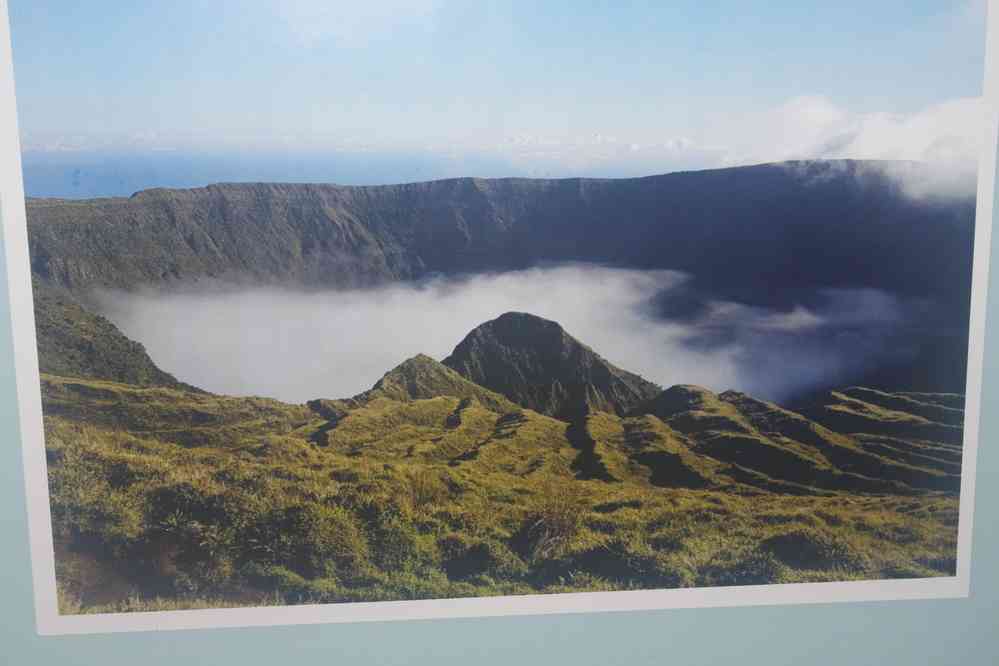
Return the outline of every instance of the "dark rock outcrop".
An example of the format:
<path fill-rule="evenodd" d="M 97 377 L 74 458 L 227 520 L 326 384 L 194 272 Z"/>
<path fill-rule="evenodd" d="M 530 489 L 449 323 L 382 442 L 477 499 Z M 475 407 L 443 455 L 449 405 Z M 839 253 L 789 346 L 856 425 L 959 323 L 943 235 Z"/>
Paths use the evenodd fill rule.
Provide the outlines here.
<path fill-rule="evenodd" d="M 481 325 L 468 334 L 443 363 L 470 380 L 499 393 L 520 405 L 559 418 L 570 420 L 581 416 L 592 410 L 623 414 L 658 393 L 661 388 L 637 375 L 616 367 L 567 333 L 558 323 L 525 313 L 510 312 Z"/>

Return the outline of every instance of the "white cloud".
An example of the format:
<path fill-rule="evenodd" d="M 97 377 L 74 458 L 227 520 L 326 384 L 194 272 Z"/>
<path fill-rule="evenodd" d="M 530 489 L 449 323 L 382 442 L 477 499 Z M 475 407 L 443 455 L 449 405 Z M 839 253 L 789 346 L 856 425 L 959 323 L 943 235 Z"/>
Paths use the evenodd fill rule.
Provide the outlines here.
<path fill-rule="evenodd" d="M 620 270 L 579 264 L 450 280 L 441 278 L 421 285 L 399 284 L 358 291 L 301 292 L 270 289 L 143 294 L 103 294 L 103 311 L 131 337 L 145 344 L 154 361 L 179 378 L 209 390 L 230 394 L 264 394 L 296 403 L 317 397 L 347 397 L 370 387 L 384 372 L 419 352 L 442 360 L 472 328 L 507 311 L 526 311 L 560 322 L 566 330 L 612 362 L 660 384 L 696 383 L 719 391 L 732 388 L 779 400 L 805 388 L 836 380 L 885 355 L 884 340 L 905 321 L 897 300 L 883 292 L 856 290 L 819 292 L 820 304 L 810 309 L 800 306 L 786 312 L 722 301 L 709 302 L 706 312 L 688 321 L 672 321 L 656 316 L 651 299 L 685 284 L 688 278 L 678 272 Z M 853 331 L 843 342 L 829 333 L 848 329 Z"/>
<path fill-rule="evenodd" d="M 915 170 L 905 166 L 888 166 L 888 174 L 898 179 L 912 196 L 922 197 L 940 194 L 966 195 L 974 192 L 978 158 L 986 121 L 982 98 L 953 99 L 910 113 L 854 112 L 822 95 L 798 96 L 772 108 L 752 114 L 728 113 L 714 125 L 702 127 L 697 138 L 633 136 L 620 137 L 597 134 L 584 137 L 555 139 L 537 136 L 517 136 L 493 146 L 505 159 L 532 175 L 560 175 L 631 176 L 680 170 L 733 166 L 792 160 L 839 159 L 910 161 L 922 162 L 932 168 Z"/>
<path fill-rule="evenodd" d="M 711 327 L 740 328 L 761 332 L 774 331 L 791 333 L 817 329 L 826 323 L 825 319 L 802 306 L 797 306 L 788 312 L 777 312 L 763 308 L 749 306 L 734 302 L 716 301 L 708 304 L 705 315 L 698 321 L 698 325 Z"/>
<path fill-rule="evenodd" d="M 740 123 L 743 138 L 733 137 L 731 142 L 734 148 L 723 160 L 732 164 L 795 159 L 842 158 L 881 160 L 914 160 L 952 164 L 976 161 L 984 127 L 984 107 L 980 98 L 955 99 L 908 114 L 896 114 L 884 112 L 862 113 L 851 112 L 820 96 L 794 98 L 760 117 Z"/>
<path fill-rule="evenodd" d="M 884 112 L 859 113 L 849 111 L 823 96 L 800 96 L 763 113 L 746 116 L 726 129 L 720 129 L 714 139 L 717 144 L 727 146 L 722 162 L 730 165 L 800 159 L 821 159 L 844 158 L 880 160 L 906 160 L 948 162 L 976 161 L 984 124 L 984 108 L 980 98 L 955 99 L 908 114 L 896 114 Z"/>
<path fill-rule="evenodd" d="M 743 119 L 739 125 L 715 139 L 728 147 L 720 162 L 727 166 L 790 160 L 841 159 L 912 161 L 924 163 L 925 167 L 916 169 L 904 164 L 882 165 L 880 169 L 900 182 L 910 196 L 921 198 L 940 195 L 968 195 L 974 193 L 978 159 L 985 131 L 984 105 L 981 98 L 954 99 L 907 114 L 880 112 L 862 113 L 852 112 L 821 96 L 807 96 L 793 99 L 765 113 Z"/>

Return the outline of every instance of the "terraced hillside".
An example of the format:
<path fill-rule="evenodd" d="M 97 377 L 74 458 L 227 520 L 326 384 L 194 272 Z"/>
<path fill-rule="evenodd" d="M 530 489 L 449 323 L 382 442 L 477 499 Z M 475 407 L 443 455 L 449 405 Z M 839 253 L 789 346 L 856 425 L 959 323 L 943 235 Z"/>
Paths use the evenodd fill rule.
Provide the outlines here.
<path fill-rule="evenodd" d="M 525 372 L 523 360 L 543 357 L 533 336 L 519 341 L 482 337 L 473 358 L 490 358 L 490 373 L 478 375 L 473 364 L 446 365 L 420 355 L 392 370 L 369 391 L 347 399 L 317 399 L 305 405 L 213 395 L 174 383 L 138 385 L 93 377 L 42 376 L 60 593 L 64 612 L 449 597 L 548 592 L 941 576 L 954 575 L 961 456 L 962 396 L 947 394 L 890 393 L 855 387 L 832 392 L 799 413 L 735 392 L 715 393 L 692 385 L 659 390 L 633 374 L 626 377 L 649 394 L 628 404 L 583 400 L 556 418 L 531 409 L 539 395 L 606 396 L 621 374 L 590 373 L 582 393 L 551 391 L 557 383 L 550 372 Z M 565 349 L 594 352 L 560 331 Z M 521 312 L 521 324 L 555 326 Z"/>

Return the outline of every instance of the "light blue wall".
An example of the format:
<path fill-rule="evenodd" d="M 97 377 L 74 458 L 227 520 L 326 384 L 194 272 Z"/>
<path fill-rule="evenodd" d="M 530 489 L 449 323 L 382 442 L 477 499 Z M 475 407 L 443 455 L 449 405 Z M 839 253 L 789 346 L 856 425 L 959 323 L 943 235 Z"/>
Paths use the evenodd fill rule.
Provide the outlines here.
<path fill-rule="evenodd" d="M 736 664 L 740 666 L 999 665 L 999 530 L 995 529 L 999 505 L 999 391 L 999 323 L 992 325 L 987 340 L 972 572 L 972 599 L 959 600 L 697 610 L 316 626 L 40 638 L 35 635 L 15 397 L 7 289 L 1 262 L 0 266 L 0 442 L 0 666 L 47 665 L 155 666 L 181 664 L 299 666 L 310 664 L 433 664 L 512 665 L 653 664 Z M 994 241 L 989 322 L 999 313 L 999 254 Z"/>

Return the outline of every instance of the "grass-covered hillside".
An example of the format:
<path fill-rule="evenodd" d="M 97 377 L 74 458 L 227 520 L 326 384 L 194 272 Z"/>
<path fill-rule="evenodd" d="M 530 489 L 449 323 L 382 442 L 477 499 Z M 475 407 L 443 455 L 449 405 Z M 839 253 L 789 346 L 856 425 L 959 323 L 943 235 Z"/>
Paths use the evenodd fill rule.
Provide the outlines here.
<path fill-rule="evenodd" d="M 800 414 L 735 392 L 716 394 L 695 386 L 674 386 L 626 409 L 588 398 L 611 395 L 620 375 L 584 374 L 583 383 L 559 394 L 586 400 L 570 421 L 541 414 L 494 390 L 523 385 L 505 377 L 486 387 L 426 356 L 417 356 L 387 374 L 373 389 L 352 398 L 290 405 L 267 399 L 216 396 L 177 385 L 155 386 L 52 374 L 42 376 L 60 602 L 68 613 L 293 603 L 334 602 L 954 575 L 964 400 L 951 394 L 889 393 L 858 388 L 836 391 Z M 529 357 L 533 368 L 553 361 L 530 354 L 512 354 L 508 372 L 530 380 L 529 396 L 554 390 L 515 362 Z M 495 377 L 495 356 L 481 351 Z"/>
<path fill-rule="evenodd" d="M 174 377 L 158 368 L 150 358 L 142 345 L 128 338 L 109 320 L 86 309 L 74 298 L 63 290 L 41 280 L 33 280 L 34 310 L 40 372 L 77 377 L 81 376 L 120 381 L 140 385 L 160 385 L 175 386 L 179 384 Z"/>

